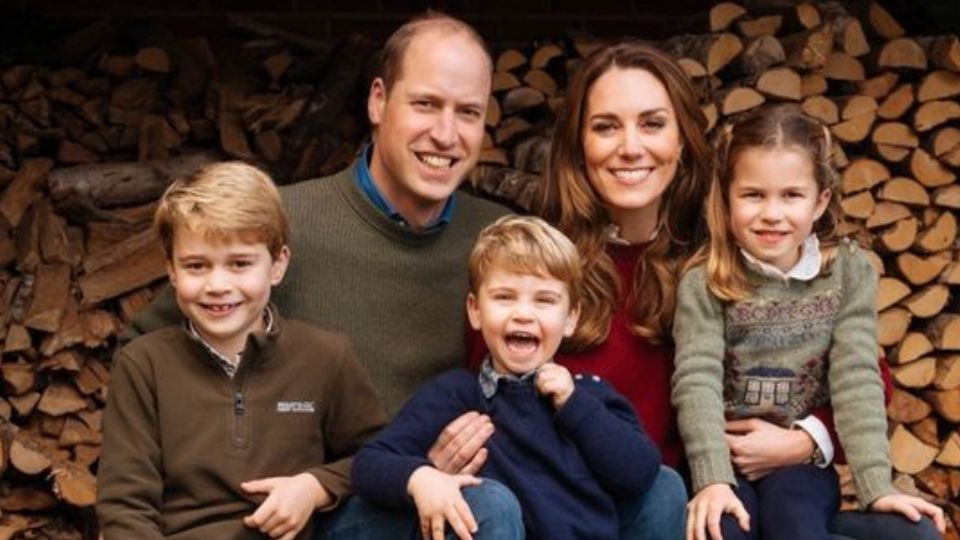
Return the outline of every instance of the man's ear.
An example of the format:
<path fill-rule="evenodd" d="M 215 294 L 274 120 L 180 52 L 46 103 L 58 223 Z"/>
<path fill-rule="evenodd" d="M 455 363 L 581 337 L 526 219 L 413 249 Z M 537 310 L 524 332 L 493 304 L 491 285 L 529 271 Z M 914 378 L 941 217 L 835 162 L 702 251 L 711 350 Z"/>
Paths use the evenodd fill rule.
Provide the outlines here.
<path fill-rule="evenodd" d="M 370 123 L 374 126 L 378 126 L 381 122 L 383 117 L 387 96 L 387 91 L 383 79 L 378 77 L 372 81 L 368 97 L 368 115 Z"/>
<path fill-rule="evenodd" d="M 284 244 L 281 248 L 277 256 L 273 258 L 270 271 L 271 285 L 276 286 L 281 282 L 288 268 L 291 254 L 288 246 Z"/>
<path fill-rule="evenodd" d="M 474 293 L 470 292 L 467 297 L 466 302 L 466 306 L 469 322 L 472 328 L 477 331 L 481 331 L 481 325 L 478 301 Z"/>

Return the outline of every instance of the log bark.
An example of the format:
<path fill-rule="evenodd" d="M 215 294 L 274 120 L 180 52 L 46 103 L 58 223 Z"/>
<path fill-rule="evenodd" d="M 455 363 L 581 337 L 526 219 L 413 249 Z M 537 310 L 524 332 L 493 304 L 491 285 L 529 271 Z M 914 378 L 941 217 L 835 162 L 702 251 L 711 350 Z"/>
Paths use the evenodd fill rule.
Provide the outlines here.
<path fill-rule="evenodd" d="M 57 169 L 51 172 L 48 184 L 51 196 L 59 210 L 83 220 L 103 215 L 102 210 L 120 206 L 131 206 L 155 201 L 173 180 L 192 173 L 205 165 L 217 161 L 218 157 L 208 153 L 196 153 L 151 163 L 132 162 L 86 165 Z"/>

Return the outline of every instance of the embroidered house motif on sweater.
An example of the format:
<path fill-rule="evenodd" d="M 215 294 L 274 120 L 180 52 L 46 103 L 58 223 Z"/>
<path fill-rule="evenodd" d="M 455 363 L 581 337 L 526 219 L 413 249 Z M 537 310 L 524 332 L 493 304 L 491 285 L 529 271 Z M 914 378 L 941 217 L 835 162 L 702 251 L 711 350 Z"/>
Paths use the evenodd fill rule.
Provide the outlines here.
<path fill-rule="evenodd" d="M 728 419 L 759 417 L 785 427 L 807 414 L 810 410 L 827 402 L 827 356 L 832 340 L 831 332 L 840 307 L 839 291 L 828 290 L 811 296 L 777 301 L 747 300 L 731 306 L 726 312 L 725 329 L 728 350 L 725 359 L 727 374 L 724 390 L 726 415 Z M 778 351 L 795 350 L 801 347 L 811 355 L 799 366 L 789 362 L 785 363 Z M 752 358 L 753 362 L 743 362 L 740 358 Z"/>

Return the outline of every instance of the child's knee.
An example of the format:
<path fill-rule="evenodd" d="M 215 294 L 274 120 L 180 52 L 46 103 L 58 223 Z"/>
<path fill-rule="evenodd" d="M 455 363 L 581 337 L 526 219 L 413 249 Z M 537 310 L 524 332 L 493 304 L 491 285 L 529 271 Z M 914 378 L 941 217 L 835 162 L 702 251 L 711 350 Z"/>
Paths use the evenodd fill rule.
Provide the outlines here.
<path fill-rule="evenodd" d="M 498 481 L 485 478 L 480 485 L 463 488 L 463 495 L 478 523 L 487 518 L 510 520 L 515 518 L 518 522 L 521 521 L 522 515 L 519 502 L 511 490 Z"/>

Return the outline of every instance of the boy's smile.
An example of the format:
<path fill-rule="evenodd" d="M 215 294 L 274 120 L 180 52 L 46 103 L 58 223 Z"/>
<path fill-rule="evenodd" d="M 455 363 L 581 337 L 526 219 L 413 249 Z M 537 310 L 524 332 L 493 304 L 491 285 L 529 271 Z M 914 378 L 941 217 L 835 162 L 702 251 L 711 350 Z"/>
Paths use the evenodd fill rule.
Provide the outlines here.
<path fill-rule="evenodd" d="M 566 283 L 553 278 L 492 268 L 484 278 L 476 293 L 471 293 L 467 300 L 467 311 L 473 329 L 481 331 L 491 355 L 494 369 L 501 373 L 523 374 L 538 368 L 554 356 L 563 338 L 573 334 L 580 311 L 571 305 Z"/>
<path fill-rule="evenodd" d="M 241 236 L 212 237 L 181 227 L 175 231 L 172 256 L 168 264 L 168 272 L 180 309 L 203 338 L 223 355 L 231 358 L 240 353 L 250 332 L 262 329 L 264 308 L 269 300 L 271 287 L 282 280 L 289 258 L 289 251 L 284 247 L 274 261 L 263 242 L 247 242 Z"/>

